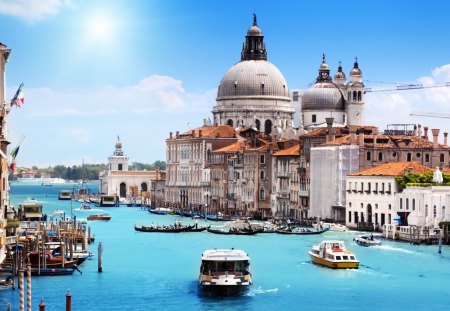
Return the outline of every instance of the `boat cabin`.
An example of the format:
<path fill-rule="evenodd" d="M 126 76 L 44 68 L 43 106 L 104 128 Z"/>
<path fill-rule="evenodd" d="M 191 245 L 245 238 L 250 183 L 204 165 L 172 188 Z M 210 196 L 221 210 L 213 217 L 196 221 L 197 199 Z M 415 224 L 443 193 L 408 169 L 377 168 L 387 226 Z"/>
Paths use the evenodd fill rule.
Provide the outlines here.
<path fill-rule="evenodd" d="M 200 270 L 202 274 L 207 275 L 220 275 L 224 274 L 235 275 L 245 275 L 249 274 L 250 259 L 243 251 L 239 250 L 207 250 L 202 256 L 202 261 Z"/>
<path fill-rule="evenodd" d="M 116 196 L 114 195 L 102 195 L 100 196 L 99 205 L 102 207 L 110 207 L 117 206 L 118 202 L 117 203 Z"/>

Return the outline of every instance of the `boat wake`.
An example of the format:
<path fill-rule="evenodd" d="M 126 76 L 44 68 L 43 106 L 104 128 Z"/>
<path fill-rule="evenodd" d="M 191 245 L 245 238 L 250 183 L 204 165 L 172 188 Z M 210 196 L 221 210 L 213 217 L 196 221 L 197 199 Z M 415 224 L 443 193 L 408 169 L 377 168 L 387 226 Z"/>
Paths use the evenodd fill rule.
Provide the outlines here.
<path fill-rule="evenodd" d="M 278 288 L 270 289 L 263 289 L 260 287 L 256 288 L 251 288 L 246 295 L 247 296 L 253 297 L 258 295 L 270 293 L 274 293 L 278 292 Z"/>
<path fill-rule="evenodd" d="M 372 248 L 375 248 L 388 251 L 392 251 L 405 253 L 410 254 L 420 254 L 414 251 L 408 250 L 401 248 L 386 245 L 382 245 L 380 246 L 372 246 Z"/>

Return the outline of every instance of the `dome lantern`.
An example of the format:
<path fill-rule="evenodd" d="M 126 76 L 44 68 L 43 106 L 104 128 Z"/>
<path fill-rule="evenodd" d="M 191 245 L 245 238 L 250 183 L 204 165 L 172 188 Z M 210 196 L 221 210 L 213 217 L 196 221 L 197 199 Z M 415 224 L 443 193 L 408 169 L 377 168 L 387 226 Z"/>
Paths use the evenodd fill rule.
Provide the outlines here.
<path fill-rule="evenodd" d="M 264 37 L 261 30 L 257 24 L 256 14 L 253 14 L 253 24 L 247 32 L 246 40 L 243 46 L 241 54 L 241 61 L 248 60 L 267 60 L 267 52 L 265 48 L 265 45 L 263 41 Z"/>

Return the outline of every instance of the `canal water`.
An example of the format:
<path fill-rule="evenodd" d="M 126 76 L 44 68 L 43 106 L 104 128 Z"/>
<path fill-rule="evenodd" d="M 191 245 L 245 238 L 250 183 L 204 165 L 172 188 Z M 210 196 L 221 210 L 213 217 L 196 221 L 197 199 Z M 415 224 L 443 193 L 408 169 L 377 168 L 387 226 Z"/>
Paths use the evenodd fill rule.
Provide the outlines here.
<path fill-rule="evenodd" d="M 43 298 L 47 310 L 65 310 L 65 295 L 69 290 L 72 295 L 72 310 L 287 310 L 444 310 L 450 303 L 450 247 L 443 246 L 442 253 L 438 255 L 438 246 L 414 245 L 400 242 L 384 241 L 381 246 L 368 248 L 358 246 L 352 240 L 356 232 L 337 233 L 327 232 L 321 235 L 303 236 L 290 236 L 275 234 L 263 234 L 252 236 L 233 236 L 215 235 L 208 232 L 168 234 L 136 232 L 133 224 L 172 224 L 178 219 L 187 224 L 193 220 L 168 215 L 164 216 L 154 215 L 138 207 L 106 208 L 112 219 L 108 222 L 89 222 L 96 239 L 89 249 L 96 255 L 99 241 L 104 245 L 103 272 L 97 273 L 97 256 L 79 266 L 82 274 L 76 272 L 71 276 L 45 277 L 32 277 L 32 300 L 33 310 L 38 310 L 39 303 Z M 197 285 L 201 254 L 206 249 L 232 247 L 245 250 L 249 255 L 255 283 L 248 292 L 240 297 L 228 298 L 205 297 L 198 292 Z M 16 205 L 30 197 L 44 202 L 44 210 L 49 216 L 57 209 L 63 209 L 68 216 L 71 212 L 79 218 L 86 218 L 87 212 L 79 210 L 80 202 L 58 201 L 57 196 L 61 189 L 72 190 L 73 185 L 54 185 L 50 187 L 12 183 L 11 188 L 11 202 Z M 333 270 L 312 264 L 308 252 L 311 246 L 325 239 L 341 239 L 346 242 L 346 246 L 356 254 L 361 263 L 359 270 Z M 19 290 L 0 290 L 0 311 L 6 309 L 9 302 L 13 310 L 19 310 Z M 97 184 L 87 184 L 93 191 L 97 191 Z"/>

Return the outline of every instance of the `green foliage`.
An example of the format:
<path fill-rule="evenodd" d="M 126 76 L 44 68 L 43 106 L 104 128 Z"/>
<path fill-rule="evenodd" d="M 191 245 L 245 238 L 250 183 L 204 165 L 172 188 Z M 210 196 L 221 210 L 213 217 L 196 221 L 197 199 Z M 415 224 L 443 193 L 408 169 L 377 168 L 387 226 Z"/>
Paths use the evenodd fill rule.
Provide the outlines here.
<path fill-rule="evenodd" d="M 17 221 L 8 220 L 7 222 L 6 229 L 18 228 L 19 226 L 19 222 Z"/>
<path fill-rule="evenodd" d="M 85 164 L 81 166 L 77 166 L 67 167 L 63 165 L 57 165 L 53 167 L 44 168 L 40 169 L 33 165 L 33 170 L 37 171 L 35 177 L 39 177 L 43 174 L 47 174 L 54 178 L 62 178 L 68 180 L 77 180 L 81 179 L 86 180 L 98 180 L 100 171 L 106 171 L 108 167 L 106 164 Z M 164 161 L 157 161 L 152 164 L 146 164 L 135 162 L 129 166 L 129 170 L 155 170 L 157 166 L 162 170 L 165 170 L 166 166 Z M 9 175 L 9 180 L 16 180 L 19 176 L 12 174 Z"/>
<path fill-rule="evenodd" d="M 433 177 L 434 171 L 430 171 L 425 173 L 419 174 L 406 174 L 402 176 L 394 177 L 400 189 L 404 189 L 407 186 L 418 186 L 427 187 L 438 184 L 433 183 Z M 444 186 L 450 185 L 450 174 L 442 173 L 443 177 L 443 183 L 438 185 L 446 185 Z"/>

